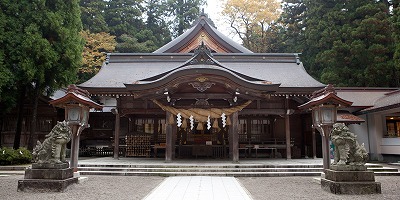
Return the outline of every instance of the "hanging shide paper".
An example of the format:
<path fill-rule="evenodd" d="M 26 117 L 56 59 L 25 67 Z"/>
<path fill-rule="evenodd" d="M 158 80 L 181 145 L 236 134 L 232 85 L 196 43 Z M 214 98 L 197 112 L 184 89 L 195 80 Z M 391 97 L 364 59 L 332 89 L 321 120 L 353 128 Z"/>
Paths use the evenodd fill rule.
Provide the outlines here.
<path fill-rule="evenodd" d="M 240 111 L 251 103 L 251 101 L 247 101 L 247 102 L 241 105 L 229 108 L 214 108 L 204 109 L 200 108 L 180 109 L 169 106 L 166 106 L 156 100 L 152 100 L 153 102 L 165 111 L 169 112 L 175 115 L 179 113 L 181 113 L 182 118 L 188 118 L 192 116 L 197 120 L 201 122 L 206 122 L 209 116 L 212 118 L 221 118 L 221 114 L 225 112 L 225 115 L 231 115 L 232 113 Z"/>

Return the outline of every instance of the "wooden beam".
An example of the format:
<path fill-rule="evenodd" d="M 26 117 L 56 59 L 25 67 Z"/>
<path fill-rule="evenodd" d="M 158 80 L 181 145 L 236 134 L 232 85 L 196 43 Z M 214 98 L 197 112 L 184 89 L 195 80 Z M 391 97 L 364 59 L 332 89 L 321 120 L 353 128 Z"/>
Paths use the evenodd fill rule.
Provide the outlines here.
<path fill-rule="evenodd" d="M 286 114 L 285 109 L 244 109 L 241 111 L 239 111 L 239 114 L 242 115 L 254 115 L 258 114 L 271 115 L 284 115 Z"/>
<path fill-rule="evenodd" d="M 122 111 L 121 115 L 124 116 L 131 114 L 140 115 L 140 114 L 147 115 L 145 114 L 156 115 L 165 115 L 165 111 L 162 110 L 157 108 L 158 109 L 144 109 L 128 108 L 124 108 L 120 110 Z"/>
<path fill-rule="evenodd" d="M 227 99 L 235 97 L 233 96 L 235 95 L 224 93 L 180 93 L 176 94 L 172 94 L 171 97 L 171 98 L 176 99 Z"/>

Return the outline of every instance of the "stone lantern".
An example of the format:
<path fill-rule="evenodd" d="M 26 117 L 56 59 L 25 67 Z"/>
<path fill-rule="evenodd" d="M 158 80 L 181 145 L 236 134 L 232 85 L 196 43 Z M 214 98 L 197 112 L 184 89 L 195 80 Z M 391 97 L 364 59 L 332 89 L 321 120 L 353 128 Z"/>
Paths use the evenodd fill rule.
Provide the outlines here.
<path fill-rule="evenodd" d="M 332 129 L 333 124 L 336 123 L 337 115 L 337 107 L 346 107 L 351 106 L 352 102 L 344 100 L 337 96 L 333 87 L 330 83 L 328 86 L 321 90 L 314 92 L 312 99 L 308 102 L 304 104 L 299 106 L 300 109 L 311 109 L 312 111 L 313 127 L 317 129 L 321 133 L 322 139 L 323 164 L 323 169 L 330 169 L 330 158 L 329 139 L 329 135 Z"/>
<path fill-rule="evenodd" d="M 74 169 L 74 172 L 77 172 L 77 166 L 79 151 L 79 141 L 80 135 L 84 129 L 89 127 L 88 121 L 89 119 L 89 112 L 91 108 L 98 109 L 102 109 L 102 106 L 90 99 L 88 91 L 80 89 L 74 85 L 69 85 L 66 93 L 63 97 L 53 100 L 49 102 L 51 105 L 65 109 L 65 120 L 72 129 L 71 144 L 71 156 L 70 167 Z"/>

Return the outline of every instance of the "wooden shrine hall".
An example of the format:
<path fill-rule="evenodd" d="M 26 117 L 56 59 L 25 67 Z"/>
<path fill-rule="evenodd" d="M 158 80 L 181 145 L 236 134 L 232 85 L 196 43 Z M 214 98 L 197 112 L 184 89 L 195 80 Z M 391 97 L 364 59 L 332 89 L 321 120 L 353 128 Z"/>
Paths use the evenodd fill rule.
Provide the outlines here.
<path fill-rule="evenodd" d="M 82 146 L 92 146 L 98 144 L 110 145 L 114 147 L 114 157 L 118 157 L 122 148 L 125 156 L 138 156 L 157 157 L 164 153 L 166 162 L 181 158 L 197 158 L 201 157 L 220 158 L 228 158 L 235 162 L 239 161 L 239 157 L 283 157 L 288 158 L 313 157 L 320 153 L 320 136 L 312 130 L 311 114 L 296 108 L 309 100 L 313 92 L 326 86 L 311 77 L 305 70 L 297 53 L 254 53 L 235 42 L 217 30 L 207 16 L 202 14 L 189 30 L 169 43 L 152 53 L 110 53 L 98 74 L 78 87 L 89 91 L 92 97 L 104 106 L 103 112 L 92 112 L 90 118 L 91 127 L 82 136 Z"/>

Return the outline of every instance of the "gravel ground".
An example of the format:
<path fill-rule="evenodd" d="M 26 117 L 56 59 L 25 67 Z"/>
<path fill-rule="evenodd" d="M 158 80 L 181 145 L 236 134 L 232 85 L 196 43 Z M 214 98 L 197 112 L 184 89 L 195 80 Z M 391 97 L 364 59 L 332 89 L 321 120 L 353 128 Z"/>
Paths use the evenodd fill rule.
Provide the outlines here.
<path fill-rule="evenodd" d="M 104 200 L 111 199 L 115 200 L 130 199 L 143 199 L 149 192 L 163 181 L 165 177 L 150 176 L 152 177 L 141 176 L 85 176 L 89 178 L 82 183 L 69 186 L 66 192 L 60 193 L 56 192 L 46 193 L 18 192 L 17 191 L 18 180 L 23 180 L 23 175 L 14 175 L 12 176 L 0 177 L 0 199 L 5 200 L 25 200 L 23 199 L 36 200 L 61 199 L 70 200 Z"/>
<path fill-rule="evenodd" d="M 14 175 L 10 176 L 0 177 L 0 199 L 4 200 L 13 199 L 32 199 L 36 200 L 47 199 L 81 199 L 89 200 L 93 199 L 97 200 L 108 199 L 118 200 L 123 199 L 143 199 L 149 192 L 163 181 L 165 177 L 126 176 L 87 176 L 88 178 L 85 182 L 76 185 L 70 186 L 68 190 L 63 193 L 43 193 L 17 192 L 17 181 L 23 179 L 23 175 Z M 382 183 L 382 194 L 366 195 L 335 195 L 324 191 L 316 179 L 312 177 L 245 177 L 237 178 L 240 182 L 250 193 L 255 200 L 276 199 L 347 199 L 355 200 L 360 199 L 400 199 L 400 181 L 399 177 L 393 176 L 378 176 L 375 180 Z"/>
<path fill-rule="evenodd" d="M 255 177 L 237 178 L 250 193 L 255 200 L 278 199 L 328 199 L 338 199 L 342 200 L 349 199 L 353 200 L 362 199 L 400 199 L 400 181 L 399 177 L 393 176 L 379 176 L 374 178 L 377 182 L 381 182 L 382 194 L 366 195 L 336 195 L 322 190 L 320 183 L 315 178 L 309 177 Z"/>

